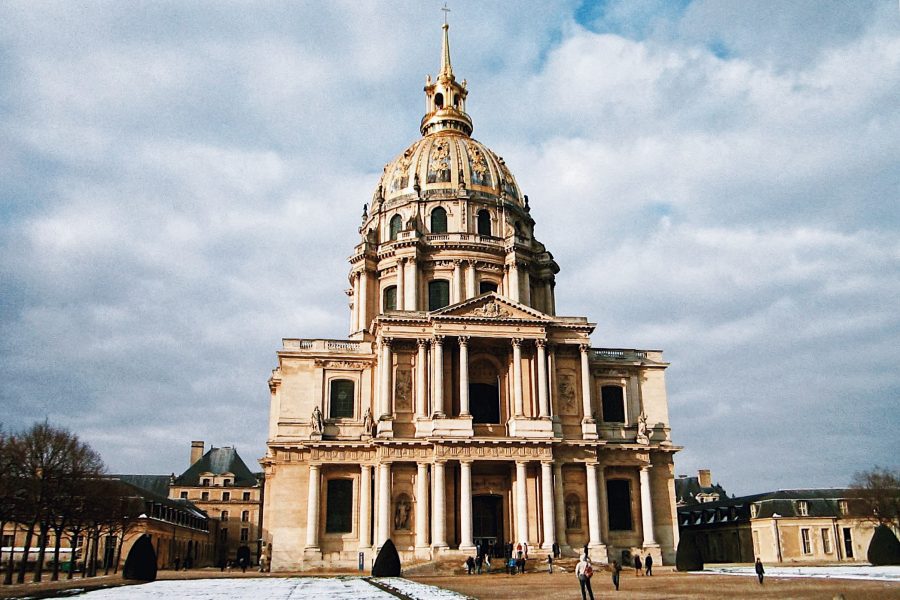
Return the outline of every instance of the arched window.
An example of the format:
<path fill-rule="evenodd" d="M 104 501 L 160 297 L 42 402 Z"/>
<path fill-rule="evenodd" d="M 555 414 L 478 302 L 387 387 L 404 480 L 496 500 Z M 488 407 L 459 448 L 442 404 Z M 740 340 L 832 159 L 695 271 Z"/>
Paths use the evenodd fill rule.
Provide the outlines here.
<path fill-rule="evenodd" d="M 605 422 L 610 422 L 625 423 L 624 397 L 623 388 L 617 385 L 606 385 L 601 387 L 602 409 L 602 420 Z"/>
<path fill-rule="evenodd" d="M 431 233 L 447 233 L 447 215 L 446 210 L 441 207 L 438 207 L 433 210 L 431 214 L 430 227 Z"/>
<path fill-rule="evenodd" d="M 477 219 L 477 230 L 479 235 L 489 236 L 492 234 L 491 227 L 491 220 L 490 211 L 483 209 L 478 212 Z"/>
<path fill-rule="evenodd" d="M 353 418 L 354 414 L 354 381 L 346 379 L 336 379 L 331 381 L 329 415 L 331 419 L 344 418 Z"/>
<path fill-rule="evenodd" d="M 389 240 L 396 240 L 402 227 L 402 219 L 400 215 L 396 215 L 390 219 L 390 225 Z"/>
<path fill-rule="evenodd" d="M 436 93 L 434 99 L 435 97 L 435 105 L 436 109 L 441 109 L 443 106 L 443 101 L 444 103 L 443 95 L 440 93 Z"/>
<path fill-rule="evenodd" d="M 397 286 L 390 286 L 385 288 L 383 292 L 383 311 L 396 310 L 397 306 Z"/>
<path fill-rule="evenodd" d="M 428 284 L 429 298 L 429 311 L 433 311 L 449 305 L 449 282 L 445 280 L 433 280 Z"/>
<path fill-rule="evenodd" d="M 352 531 L 353 485 L 353 481 L 349 479 L 332 479 L 327 481 L 326 514 L 326 533 L 348 533 Z"/>

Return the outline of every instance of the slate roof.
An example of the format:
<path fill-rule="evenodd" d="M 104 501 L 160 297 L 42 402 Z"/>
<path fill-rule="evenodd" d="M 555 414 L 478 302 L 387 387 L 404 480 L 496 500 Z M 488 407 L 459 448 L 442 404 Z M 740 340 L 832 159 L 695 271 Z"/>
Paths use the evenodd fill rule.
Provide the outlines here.
<path fill-rule="evenodd" d="M 202 473 L 211 473 L 215 475 L 230 473 L 234 476 L 233 487 L 250 487 L 258 485 L 259 481 L 256 476 L 252 473 L 238 454 L 235 448 L 230 447 L 214 448 L 209 449 L 206 453 L 175 480 L 175 485 L 186 486 L 199 486 Z"/>
<path fill-rule="evenodd" d="M 153 493 L 159 496 L 168 497 L 168 490 L 171 479 L 171 475 L 147 475 L 125 474 L 115 474 L 108 477 L 112 479 L 117 479 L 133 486 Z"/>
<path fill-rule="evenodd" d="M 123 494 L 132 494 L 140 497 L 144 500 L 149 500 L 162 505 L 186 511 L 204 519 L 208 518 L 206 513 L 191 502 L 185 499 L 172 499 L 168 497 L 168 486 L 171 476 L 141 475 L 110 475 L 105 478 L 113 482 Z M 161 492 L 142 485 L 158 485 L 158 481 L 165 481 L 165 486 Z"/>
<path fill-rule="evenodd" d="M 699 477 L 680 477 L 675 479 L 675 484 L 676 502 L 680 504 L 690 505 L 699 504 L 695 497 L 701 493 L 708 494 L 715 493 L 719 494 L 720 499 L 724 500 L 728 497 L 726 491 L 717 483 L 710 487 L 702 487 L 699 482 Z"/>
<path fill-rule="evenodd" d="M 684 506 L 678 509 L 678 521 L 680 527 L 699 526 L 750 520 L 750 506 L 756 503 L 758 510 L 756 518 L 785 517 L 804 517 L 800 514 L 799 501 L 806 501 L 808 510 L 806 517 L 841 517 L 846 516 L 839 511 L 839 500 L 849 500 L 848 506 L 850 515 L 861 514 L 865 509 L 858 504 L 859 491 L 846 488 L 825 488 L 823 489 L 804 489 L 780 490 L 718 501 Z"/>

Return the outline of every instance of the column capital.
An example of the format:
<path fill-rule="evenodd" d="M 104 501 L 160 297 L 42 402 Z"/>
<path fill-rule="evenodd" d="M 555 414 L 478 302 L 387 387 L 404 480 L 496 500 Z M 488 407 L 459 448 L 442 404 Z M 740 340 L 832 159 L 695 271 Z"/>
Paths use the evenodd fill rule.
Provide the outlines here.
<path fill-rule="evenodd" d="M 443 335 L 434 335 L 432 339 L 432 344 L 442 346 L 445 336 Z"/>
<path fill-rule="evenodd" d="M 465 261 L 469 267 L 473 267 L 474 268 L 477 264 L 477 260 L 473 259 L 466 259 Z"/>
<path fill-rule="evenodd" d="M 542 466 L 545 465 L 553 467 L 555 467 L 558 463 L 559 462 L 552 459 L 541 459 L 540 462 Z M 561 469 L 561 464 L 560 467 Z"/>
<path fill-rule="evenodd" d="M 470 340 L 471 336 L 458 336 L 458 342 L 460 346 L 466 346 Z"/>
<path fill-rule="evenodd" d="M 475 462 L 474 459 L 461 459 L 457 462 L 459 462 L 461 466 L 466 465 L 467 467 L 471 467 L 471 465 Z"/>
<path fill-rule="evenodd" d="M 648 472 L 651 470 L 652 466 L 651 464 L 642 464 L 640 467 L 640 471 L 644 472 Z"/>
<path fill-rule="evenodd" d="M 541 348 L 545 348 L 547 345 L 547 340 L 545 339 L 540 339 L 540 338 L 534 340 L 535 344 L 536 347 Z"/>
<path fill-rule="evenodd" d="M 455 268 L 459 268 L 464 261 L 461 259 L 453 259 L 451 262 L 454 267 Z"/>
<path fill-rule="evenodd" d="M 441 467 L 445 466 L 448 461 L 446 460 L 448 459 L 440 458 L 434 458 L 431 463 L 434 466 L 441 466 Z"/>
<path fill-rule="evenodd" d="M 429 345 L 430 341 L 428 338 L 417 338 L 416 343 L 417 341 L 417 346 L 421 348 L 426 347 Z"/>
<path fill-rule="evenodd" d="M 417 467 L 422 467 L 426 468 L 432 464 L 432 462 L 430 461 L 416 461 Z"/>
<path fill-rule="evenodd" d="M 520 347 L 523 341 L 523 338 L 519 338 L 515 337 L 511 338 L 511 342 L 512 346 L 516 347 Z"/>
<path fill-rule="evenodd" d="M 407 262 L 407 257 L 398 257 L 397 260 L 398 264 L 402 264 Z"/>
<path fill-rule="evenodd" d="M 588 352 L 590 348 L 590 344 L 582 343 L 584 344 L 579 344 L 579 349 L 582 354 L 584 354 Z"/>
<path fill-rule="evenodd" d="M 386 346 L 389 347 L 391 346 L 393 341 L 393 337 L 383 337 L 382 336 L 381 341 L 382 346 Z"/>
<path fill-rule="evenodd" d="M 518 467 L 520 465 L 524 466 L 526 466 L 532 461 L 525 459 L 517 459 L 516 458 L 515 463 Z"/>

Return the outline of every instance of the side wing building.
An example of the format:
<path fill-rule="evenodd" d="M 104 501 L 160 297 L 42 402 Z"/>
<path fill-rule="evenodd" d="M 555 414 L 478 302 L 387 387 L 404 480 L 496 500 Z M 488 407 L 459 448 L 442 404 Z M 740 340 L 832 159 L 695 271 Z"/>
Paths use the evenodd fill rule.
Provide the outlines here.
<path fill-rule="evenodd" d="M 593 348 L 589 339 L 596 326 L 585 317 L 557 316 L 554 288 L 559 266 L 536 236 L 528 202 L 503 159 L 472 137 L 472 121 L 466 110 L 468 87 L 454 78 L 445 23 L 439 75 L 425 79 L 426 113 L 420 124 L 421 137 L 388 164 L 359 226 L 360 240 L 349 260 L 350 333 L 348 339 L 285 339 L 269 383 L 271 393 L 262 532 L 265 555 L 274 571 L 356 565 L 361 552 L 368 563 L 387 538 L 394 542 L 404 561 L 434 559 L 487 549 L 498 554 L 510 544 L 575 553 L 588 546 L 592 559 L 604 562 L 634 552 L 653 555 L 657 564 L 673 562 L 677 543 L 673 459 L 665 381 L 666 362 L 659 350 Z"/>

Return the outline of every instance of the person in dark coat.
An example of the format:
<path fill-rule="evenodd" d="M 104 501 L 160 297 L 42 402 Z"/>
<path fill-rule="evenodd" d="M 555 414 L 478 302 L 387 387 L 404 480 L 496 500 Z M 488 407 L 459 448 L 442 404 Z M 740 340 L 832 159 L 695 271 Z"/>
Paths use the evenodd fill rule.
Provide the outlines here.
<path fill-rule="evenodd" d="M 651 576 L 652 574 L 652 569 L 653 561 L 652 556 L 648 554 L 648 555 L 645 559 L 644 563 L 645 567 L 645 572 L 647 576 Z"/>
<path fill-rule="evenodd" d="M 478 554 L 475 559 L 475 563 L 477 574 L 481 574 L 484 560 L 484 558 L 482 554 Z"/>
<path fill-rule="evenodd" d="M 470 556 L 466 559 L 465 563 L 467 570 L 467 575 L 471 575 L 473 570 L 475 566 L 475 560 Z"/>
<path fill-rule="evenodd" d="M 612 582 L 617 592 L 619 589 L 620 575 L 622 568 L 618 562 L 614 560 L 611 567 L 612 577 Z"/>
<path fill-rule="evenodd" d="M 763 584 L 764 574 L 764 568 L 761 562 L 760 558 L 757 557 L 755 563 L 755 571 L 758 577 L 759 584 Z"/>
<path fill-rule="evenodd" d="M 642 562 L 639 554 L 635 554 L 634 559 L 634 563 L 635 572 L 636 576 L 640 576 L 642 569 Z"/>
<path fill-rule="evenodd" d="M 548 554 L 547 557 L 548 569 L 548 573 L 551 574 L 553 573 L 553 558 L 552 554 Z"/>

